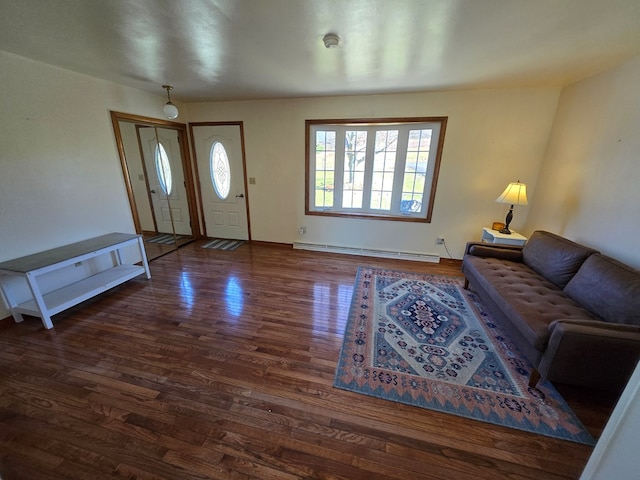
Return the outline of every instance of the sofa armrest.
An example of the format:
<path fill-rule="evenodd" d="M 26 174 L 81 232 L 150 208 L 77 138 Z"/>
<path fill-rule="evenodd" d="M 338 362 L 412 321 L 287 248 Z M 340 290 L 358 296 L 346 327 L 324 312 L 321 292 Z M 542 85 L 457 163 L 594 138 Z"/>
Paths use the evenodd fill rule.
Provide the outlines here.
<path fill-rule="evenodd" d="M 551 322 L 548 328 L 551 335 L 553 335 L 554 330 L 558 327 L 562 329 L 567 330 L 565 326 L 570 325 L 576 327 L 572 330 L 580 332 L 583 328 L 586 333 L 589 328 L 597 329 L 601 332 L 605 330 L 613 332 L 619 332 L 623 338 L 624 334 L 636 334 L 634 338 L 640 341 L 640 326 L 636 325 L 620 324 L 591 319 L 573 319 L 562 319 Z M 616 333 L 611 333 L 614 337 Z"/>
<path fill-rule="evenodd" d="M 553 322 L 549 327 L 551 334 L 548 344 L 538 367 L 541 376 L 555 382 L 572 384 L 617 391 L 623 388 L 640 358 L 640 326 L 617 324 L 588 319 L 564 319 Z"/>
<path fill-rule="evenodd" d="M 465 255 L 469 255 L 481 257 L 489 257 L 520 262 L 522 259 L 522 246 L 494 244 L 490 244 L 481 242 L 468 242 L 465 249 Z"/>

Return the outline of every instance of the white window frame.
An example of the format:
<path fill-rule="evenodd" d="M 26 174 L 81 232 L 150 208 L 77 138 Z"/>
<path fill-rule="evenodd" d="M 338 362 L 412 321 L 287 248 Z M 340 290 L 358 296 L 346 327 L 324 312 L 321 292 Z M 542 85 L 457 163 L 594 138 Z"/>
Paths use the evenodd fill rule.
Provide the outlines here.
<path fill-rule="evenodd" d="M 305 214 L 310 215 L 338 216 L 401 221 L 430 222 L 432 213 L 447 121 L 447 117 L 422 117 L 418 118 L 326 120 L 306 120 L 306 187 Z M 417 212 L 402 212 L 400 207 L 404 177 L 409 130 L 432 129 L 432 134 L 427 165 L 421 210 Z M 391 205 L 391 210 L 378 210 L 369 208 L 371 197 L 375 131 L 399 130 L 397 148 Z M 367 130 L 367 150 L 365 156 L 365 175 L 362 208 L 342 208 L 342 192 L 344 171 L 345 147 L 345 132 L 354 130 Z M 333 198 L 333 206 L 315 206 L 316 164 L 316 135 L 317 131 L 332 131 L 336 132 Z"/>

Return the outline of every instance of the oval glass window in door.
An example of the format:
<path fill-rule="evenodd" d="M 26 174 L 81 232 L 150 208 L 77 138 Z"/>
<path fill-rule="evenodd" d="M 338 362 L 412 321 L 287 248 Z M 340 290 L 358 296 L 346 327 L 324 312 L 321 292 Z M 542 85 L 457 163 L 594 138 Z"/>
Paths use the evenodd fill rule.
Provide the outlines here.
<path fill-rule="evenodd" d="M 229 160 L 224 146 L 219 142 L 214 142 L 210 151 L 210 170 L 211 178 L 215 192 L 221 200 L 225 200 L 229 195 L 231 183 L 231 176 Z"/>
<path fill-rule="evenodd" d="M 166 151 L 161 143 L 157 143 L 155 151 L 155 164 L 160 185 L 163 191 L 166 195 L 170 195 L 172 190 L 172 177 L 170 165 Z"/>

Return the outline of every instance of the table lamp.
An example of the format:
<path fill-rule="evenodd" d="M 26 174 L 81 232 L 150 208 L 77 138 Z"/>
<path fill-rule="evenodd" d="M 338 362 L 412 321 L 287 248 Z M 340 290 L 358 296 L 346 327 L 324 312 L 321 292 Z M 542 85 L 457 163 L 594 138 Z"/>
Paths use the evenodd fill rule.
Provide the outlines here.
<path fill-rule="evenodd" d="M 504 228 L 498 231 L 503 234 L 511 234 L 509 227 L 513 217 L 513 211 L 514 205 L 527 205 L 528 203 L 526 195 L 526 185 L 518 181 L 517 182 L 511 183 L 507 186 L 503 193 L 496 199 L 496 202 L 501 203 L 510 204 L 510 208 L 506 216 Z"/>

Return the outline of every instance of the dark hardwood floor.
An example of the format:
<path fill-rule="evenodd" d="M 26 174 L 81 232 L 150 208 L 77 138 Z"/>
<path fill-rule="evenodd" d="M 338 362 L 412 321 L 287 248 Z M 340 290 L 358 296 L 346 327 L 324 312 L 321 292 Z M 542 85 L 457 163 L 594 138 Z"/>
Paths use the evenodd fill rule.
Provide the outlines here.
<path fill-rule="evenodd" d="M 307 252 L 276 245 L 246 244 L 232 252 L 204 249 L 196 242 L 151 262 L 152 280 L 138 278 L 54 317 L 54 330 L 44 330 L 39 319 L 29 318 L 19 325 L 8 319 L 0 322 L 0 472 L 1 480 L 126 478 L 139 480 L 214 479 L 577 479 L 593 448 L 335 389 L 332 383 L 358 264 L 459 276 L 459 261 L 434 264 Z M 610 395 L 566 387 L 559 390 L 594 436 L 599 435 L 616 401 Z"/>

